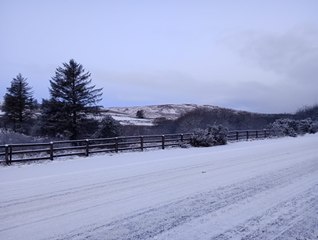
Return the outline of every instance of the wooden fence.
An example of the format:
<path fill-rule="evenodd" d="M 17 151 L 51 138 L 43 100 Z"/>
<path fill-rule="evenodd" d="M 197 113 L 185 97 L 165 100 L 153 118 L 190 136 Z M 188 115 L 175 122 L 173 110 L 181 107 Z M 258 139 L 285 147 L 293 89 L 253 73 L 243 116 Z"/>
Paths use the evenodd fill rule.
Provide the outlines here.
<path fill-rule="evenodd" d="M 55 158 L 76 155 L 88 156 L 91 154 L 105 152 L 115 152 L 137 150 L 143 151 L 144 149 L 151 148 L 158 148 L 165 149 L 166 147 L 181 146 L 190 142 L 192 133 L 186 133 L 184 134 L 149 135 L 141 136 L 130 136 L 110 138 L 88 139 L 64 141 L 57 141 L 46 143 L 14 144 L 0 145 L 0 163 L 10 164 L 13 162 L 32 161 L 41 160 L 54 160 Z M 245 130 L 243 131 L 232 131 L 228 132 L 228 141 L 235 141 L 270 137 L 275 134 L 269 130 Z"/>

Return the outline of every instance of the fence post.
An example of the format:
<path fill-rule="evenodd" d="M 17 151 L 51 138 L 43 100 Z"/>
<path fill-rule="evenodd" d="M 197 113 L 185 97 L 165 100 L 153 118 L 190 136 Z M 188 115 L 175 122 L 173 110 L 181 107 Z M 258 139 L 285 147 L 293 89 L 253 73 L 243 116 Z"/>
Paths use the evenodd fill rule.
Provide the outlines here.
<path fill-rule="evenodd" d="M 267 133 L 265 128 L 264 131 L 264 138 L 267 138 Z"/>
<path fill-rule="evenodd" d="M 118 137 L 115 137 L 115 152 L 118 153 Z"/>
<path fill-rule="evenodd" d="M 86 157 L 89 156 L 89 139 L 86 139 L 85 144 L 86 142 L 85 155 Z"/>
<path fill-rule="evenodd" d="M 246 131 L 246 140 L 250 139 L 249 138 L 249 131 Z"/>
<path fill-rule="evenodd" d="M 258 139 L 258 130 L 256 130 L 256 139 Z"/>
<path fill-rule="evenodd" d="M 165 135 L 162 135 L 162 149 L 165 149 Z"/>
<path fill-rule="evenodd" d="M 12 147 L 13 146 L 9 145 L 9 164 L 13 163 L 12 162 L 12 154 L 13 156 L 12 151 L 13 153 Z"/>
<path fill-rule="evenodd" d="M 180 139 L 182 143 L 184 139 L 184 135 L 182 134 L 180 134 Z"/>
<path fill-rule="evenodd" d="M 143 136 L 140 136 L 140 146 L 142 152 L 144 149 L 144 141 Z"/>
<path fill-rule="evenodd" d="M 53 142 L 50 142 L 50 160 L 53 160 L 54 155 L 53 154 Z"/>
<path fill-rule="evenodd" d="M 5 160 L 7 165 L 11 164 L 10 163 L 9 158 L 9 146 L 7 143 L 5 146 Z"/>
<path fill-rule="evenodd" d="M 236 139 L 238 142 L 239 138 L 239 133 L 240 132 L 236 131 Z"/>

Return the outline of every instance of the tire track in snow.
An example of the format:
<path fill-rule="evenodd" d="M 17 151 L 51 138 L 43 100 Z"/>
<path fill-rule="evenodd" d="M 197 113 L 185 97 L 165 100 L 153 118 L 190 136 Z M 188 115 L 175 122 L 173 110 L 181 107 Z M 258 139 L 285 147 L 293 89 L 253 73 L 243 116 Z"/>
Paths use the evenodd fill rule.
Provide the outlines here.
<path fill-rule="evenodd" d="M 289 156 L 284 153 L 280 154 L 275 154 L 268 156 L 259 157 L 256 161 L 250 159 L 243 161 L 238 162 L 240 163 L 235 163 L 236 157 L 233 157 L 233 161 L 228 162 L 228 163 L 216 168 L 213 161 L 188 166 L 180 167 L 147 173 L 135 176 L 126 177 L 120 178 L 113 180 L 104 181 L 65 189 L 47 193 L 48 194 L 38 194 L 27 197 L 22 200 L 20 198 L 12 199 L 0 202 L 0 209 L 4 209 L 8 207 L 15 206 L 38 201 L 41 202 L 48 199 L 58 198 L 79 193 L 85 192 L 85 194 L 88 198 L 90 192 L 95 192 L 99 189 L 108 189 L 117 185 L 122 185 L 124 184 L 147 179 L 147 182 L 151 183 L 151 179 L 159 176 L 161 177 L 165 174 L 180 172 L 180 175 L 171 178 L 176 178 L 189 175 L 189 173 L 184 171 L 198 169 L 203 169 L 203 168 L 207 171 L 214 170 L 212 171 L 235 167 L 239 165 L 248 164 L 251 162 L 255 162 L 261 161 L 262 163 L 258 164 L 257 167 L 262 167 L 271 164 L 276 161 L 275 159 L 271 161 L 262 162 L 263 159 L 272 158 L 270 157 L 275 156 L 275 158 L 280 157 L 280 162 L 289 161 Z M 172 180 L 169 177 L 168 180 Z M 130 188 L 135 186 L 129 186 Z M 124 190 L 120 188 L 119 190 Z"/>
<path fill-rule="evenodd" d="M 57 212 L 50 216 L 40 216 L 35 220 L 26 222 L 25 224 L 30 224 L 39 222 L 84 211 L 112 203 L 116 201 L 124 201 L 130 198 L 128 197 L 110 200 L 107 198 L 111 193 L 140 188 L 150 185 L 158 184 L 158 180 L 154 177 L 160 176 L 160 184 L 164 181 L 169 182 L 169 181 L 183 177 L 187 177 L 191 174 L 197 175 L 197 172 L 190 172 L 196 169 L 198 170 L 203 168 L 208 171 L 212 171 L 226 169 L 234 168 L 237 166 L 243 166 L 245 163 L 250 169 L 252 161 L 255 168 L 261 168 L 273 164 L 277 159 L 273 159 L 270 161 L 261 161 L 268 156 L 262 156 L 255 161 L 251 160 L 245 160 L 235 164 L 232 162 L 228 162 L 216 168 L 214 165 L 214 161 L 160 171 L 145 174 L 126 178 L 122 178 L 111 181 L 104 182 L 91 185 L 87 185 L 79 187 L 74 191 L 67 189 L 62 192 L 54 193 L 34 199 L 25 199 L 22 201 L 14 202 L 14 201 L 7 206 L 1 206 L 2 213 L 0 215 L 0 219 L 12 218 L 16 216 L 26 215 L 29 213 L 36 213 L 40 215 L 41 211 L 52 208 L 57 210 L 68 204 L 74 206 L 76 203 L 88 201 L 100 197 L 106 196 L 106 198 L 101 201 L 97 204 L 87 204 L 76 209 L 73 208 L 62 213 Z M 285 153 L 277 156 L 281 162 L 288 162 L 290 157 L 290 156 Z M 34 201 L 39 201 L 30 207 L 18 207 L 19 203 L 27 206 Z M 6 230 L 18 227 L 16 224 L 12 224 Z M 10 211 L 6 211 L 6 207 L 10 207 Z M 65 197 L 69 195 L 71 197 Z"/>
<path fill-rule="evenodd" d="M 28 203 L 34 201 L 42 201 L 47 199 L 51 199 L 55 197 L 60 198 L 58 197 L 79 193 L 84 191 L 86 192 L 92 190 L 92 191 L 116 185 L 119 185 L 142 179 L 147 179 L 166 174 L 177 172 L 181 172 L 189 170 L 204 168 L 210 168 L 206 170 L 218 170 L 223 168 L 234 167 L 238 165 L 247 164 L 251 162 L 261 162 L 258 166 L 260 167 L 271 164 L 276 161 L 276 158 L 280 157 L 280 162 L 289 160 L 289 156 L 285 152 L 280 154 L 274 153 L 268 153 L 264 156 L 261 156 L 256 159 L 241 160 L 239 163 L 236 163 L 236 156 L 227 159 L 227 164 L 225 164 L 220 168 L 214 168 L 215 163 L 214 161 L 210 161 L 198 164 L 193 164 L 186 166 L 169 169 L 142 174 L 135 176 L 126 177 L 94 183 L 79 186 L 60 190 L 52 192 L 45 194 L 36 194 L 22 199 L 20 198 L 14 198 L 4 201 L 0 201 L 0 209 L 3 208 Z M 309 149 L 304 148 L 303 151 L 306 151 L 307 154 L 311 152 L 311 151 L 315 152 L 315 150 Z M 296 156 L 295 157 L 303 155 L 302 151 L 292 154 Z M 189 157 L 200 157 L 200 155 L 207 155 L 205 154 L 197 154 L 192 156 L 186 156 Z M 264 162 L 261 160 L 270 159 L 273 158 L 273 160 Z M 33 182 L 32 187 L 36 187 L 37 182 Z M 186 173 L 182 175 L 186 175 Z"/>
<path fill-rule="evenodd" d="M 305 216 L 300 216 L 298 221 L 287 229 L 286 229 L 280 233 L 278 237 L 276 237 L 271 240 L 292 240 L 296 239 L 303 240 L 318 239 L 318 202 L 317 204 L 318 200 L 317 197 L 315 200 L 314 207 L 301 214 Z"/>
<path fill-rule="evenodd" d="M 279 186 L 282 187 L 290 184 L 300 178 L 310 174 L 317 173 L 318 167 L 317 161 L 312 161 L 304 163 L 280 170 L 276 172 L 253 178 L 249 180 L 216 189 L 217 190 L 197 194 L 187 198 L 155 208 L 147 209 L 105 224 L 83 227 L 72 232 L 66 235 L 60 235 L 51 239 L 105 239 L 109 240 L 114 239 L 147 239 L 152 238 L 164 232 L 191 221 L 198 218 L 252 197 L 263 192 Z"/>
<path fill-rule="evenodd" d="M 204 168 L 211 167 L 215 170 L 229 167 L 233 167 L 247 163 L 251 162 L 251 160 L 240 161 L 240 162 L 235 164 L 236 157 L 233 157 L 232 161 L 224 165 L 220 168 L 214 168 L 214 162 L 212 161 L 207 162 L 198 164 L 192 164 L 189 166 L 179 167 L 175 168 L 171 168 L 159 171 L 158 170 L 153 172 L 128 177 L 118 178 L 114 180 L 110 180 L 78 186 L 61 190 L 56 191 L 45 194 L 37 194 L 27 197 L 22 200 L 19 198 L 15 198 L 4 201 L 0 201 L 0 209 L 12 206 L 15 206 L 36 201 L 42 201 L 47 199 L 51 199 L 55 197 L 70 195 L 85 191 L 86 192 L 92 190 L 94 191 L 99 189 L 116 185 L 121 185 L 127 183 L 133 182 L 134 181 L 152 178 L 166 174 L 178 172 L 182 172 L 182 175 L 188 175 L 184 171 Z M 266 165 L 272 162 L 265 162 Z M 280 155 L 287 155 L 284 153 Z M 262 158 L 269 158 L 267 156 Z M 257 160 L 263 160 L 262 159 Z"/>
<path fill-rule="evenodd" d="M 146 179 L 148 185 L 158 182 L 155 180 L 151 180 L 159 176 L 161 181 L 168 181 L 177 178 L 187 176 L 192 173 L 188 172 L 198 169 L 198 170 L 203 168 L 207 171 L 213 170 L 212 171 L 236 167 L 237 165 L 249 164 L 252 160 L 246 160 L 235 164 L 231 162 L 216 168 L 213 161 L 189 166 L 181 167 L 148 173 L 140 175 L 122 178 L 90 184 L 83 185 L 78 187 L 69 188 L 44 194 L 33 195 L 33 196 L 21 199 L 12 199 L 0 202 L 0 210 L 5 211 L 5 209 L 13 206 L 17 210 L 19 205 L 29 204 L 35 202 L 34 206 L 38 206 L 46 200 L 58 200 L 62 197 L 66 197 L 70 195 L 73 198 L 63 203 L 67 203 L 70 201 L 78 201 L 95 197 L 99 194 L 111 194 L 113 190 L 116 192 L 138 187 L 143 185 Z M 268 162 L 263 162 L 262 164 L 258 164 L 257 167 L 260 167 L 272 164 L 275 160 Z M 288 161 L 290 156 L 285 156 L 279 160 L 282 161 Z M 41 208 L 37 207 L 37 211 L 51 206 L 46 205 Z M 27 211 L 32 211 L 35 209 L 30 209 Z M 258 161 L 262 161 L 261 157 Z M 81 194 L 85 191 L 85 195 Z M 141 180 L 141 183 L 137 182 Z M 19 211 L 19 214 L 23 213 Z"/>
<path fill-rule="evenodd" d="M 318 193 L 318 183 L 316 180 L 316 184 L 298 195 L 280 203 L 273 207 L 267 210 L 264 214 L 256 216 L 219 235 L 212 237 L 213 240 L 228 240 L 233 239 L 250 240 L 257 239 L 261 240 L 296 239 L 294 235 L 299 235 L 299 239 L 318 239 Z M 298 227 L 298 229 L 294 229 Z"/>

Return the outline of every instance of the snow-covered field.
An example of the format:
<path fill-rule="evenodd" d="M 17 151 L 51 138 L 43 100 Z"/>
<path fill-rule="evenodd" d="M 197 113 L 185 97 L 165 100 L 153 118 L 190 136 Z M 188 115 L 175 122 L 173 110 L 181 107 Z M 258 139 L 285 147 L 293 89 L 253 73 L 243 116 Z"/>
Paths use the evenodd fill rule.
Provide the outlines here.
<path fill-rule="evenodd" d="M 153 119 L 144 119 L 133 117 L 124 116 L 116 115 L 111 116 L 116 120 L 120 122 L 121 125 L 126 125 L 143 126 L 153 126 Z"/>
<path fill-rule="evenodd" d="M 176 149 L 106 155 L 25 165 L 18 165 L 0 168 L 0 239 L 10 240 L 63 239 L 221 239 L 318 239 L 318 134 L 294 138 L 286 138 L 235 143 L 213 148 L 200 148 Z"/>

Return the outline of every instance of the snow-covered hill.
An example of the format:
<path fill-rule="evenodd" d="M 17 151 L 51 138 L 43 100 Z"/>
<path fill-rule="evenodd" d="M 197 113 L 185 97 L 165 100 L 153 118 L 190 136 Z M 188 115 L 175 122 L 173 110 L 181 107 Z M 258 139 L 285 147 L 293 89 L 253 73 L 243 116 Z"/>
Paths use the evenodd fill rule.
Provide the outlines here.
<path fill-rule="evenodd" d="M 214 109 L 219 107 L 208 105 L 184 104 L 166 104 L 162 105 L 139 106 L 131 107 L 115 107 L 107 108 L 103 109 L 103 115 L 110 115 L 124 125 L 144 125 L 148 126 L 153 125 L 153 120 L 157 118 L 163 118 L 172 120 L 176 119 L 185 113 L 200 107 L 204 107 Z M 136 117 L 137 111 L 142 110 L 144 113 L 144 118 L 142 119 Z"/>

